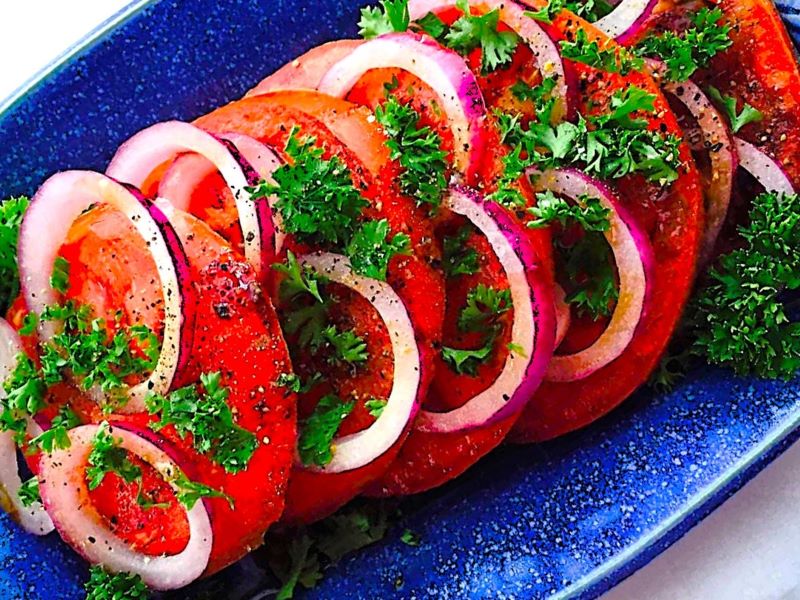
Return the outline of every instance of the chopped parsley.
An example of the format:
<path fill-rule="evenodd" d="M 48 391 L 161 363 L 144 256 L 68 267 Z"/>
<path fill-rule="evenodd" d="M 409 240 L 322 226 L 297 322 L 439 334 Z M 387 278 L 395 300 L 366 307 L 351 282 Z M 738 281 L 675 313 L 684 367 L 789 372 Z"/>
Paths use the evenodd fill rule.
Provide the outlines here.
<path fill-rule="evenodd" d="M 108 423 L 104 421 L 98 429 L 92 441 L 92 449 L 88 458 L 88 466 L 86 470 L 87 485 L 90 490 L 94 490 L 100 486 L 108 473 L 115 473 L 127 483 L 132 483 L 140 480 L 142 475 L 141 468 L 134 464 L 128 457 L 128 452 L 121 445 L 121 438 L 114 438 Z"/>
<path fill-rule="evenodd" d="M 784 303 L 784 293 L 800 289 L 800 254 L 796 251 L 800 244 L 800 196 L 764 193 L 753 199 L 749 223 L 739 229 L 745 246 L 721 257 L 717 265 L 708 273 L 709 283 L 703 287 L 695 301 L 697 313 L 692 320 L 697 330 L 696 351 L 712 363 L 732 368 L 739 375 L 753 374 L 763 378 L 791 378 L 800 367 L 800 324 L 789 320 Z"/>
<path fill-rule="evenodd" d="M 595 319 L 609 315 L 619 293 L 608 243 L 603 234 L 609 227 L 609 209 L 603 206 L 598 198 L 583 195 L 573 204 L 549 191 L 537 194 L 537 204 L 528 210 L 535 219 L 527 223 L 530 228 L 546 227 L 557 223 L 562 228 L 580 227 L 583 233 L 575 242 L 565 243 L 559 235 L 553 240 L 558 266 L 557 272 L 565 279 L 564 284 L 567 293 L 566 302 L 574 306 L 579 314 L 587 314 Z"/>
<path fill-rule="evenodd" d="M 47 385 L 34 362 L 25 354 L 21 353 L 16 356 L 16 365 L 10 376 L 3 383 L 5 397 L 0 400 L 0 431 L 13 431 L 16 443 L 20 444 L 24 441 L 28 419 L 34 416 L 46 406 L 45 397 L 47 390 Z"/>
<path fill-rule="evenodd" d="M 418 547 L 421 542 L 421 536 L 418 534 L 406 528 L 401 535 L 401 541 L 405 544 L 412 547 Z"/>
<path fill-rule="evenodd" d="M 532 86 L 519 79 L 511 88 L 512 93 L 519 101 L 529 101 L 533 102 L 536 108 L 537 116 L 540 122 L 547 123 L 551 121 L 552 110 L 555 103 L 555 98 L 553 98 L 553 92 L 557 83 L 557 79 L 551 76 L 543 79 L 538 85 Z"/>
<path fill-rule="evenodd" d="M 343 420 L 350 414 L 355 406 L 355 401 L 343 401 L 333 394 L 329 394 L 322 397 L 311 415 L 301 423 L 301 430 L 298 442 L 298 450 L 302 464 L 323 467 L 331 462 L 334 453 L 333 441 Z"/>
<path fill-rule="evenodd" d="M 366 39 L 370 39 L 386 33 L 399 32 L 404 32 L 409 28 L 410 20 L 408 5 L 408 0 L 380 0 L 380 7 L 366 7 L 361 9 L 361 18 L 358 24 L 360 29 L 359 34 Z"/>
<path fill-rule="evenodd" d="M 462 15 L 451 27 L 444 37 L 447 46 L 463 55 L 469 54 L 477 48 L 481 49 L 482 71 L 487 74 L 509 65 L 520 40 L 519 36 L 513 31 L 502 31 L 498 30 L 499 18 L 499 9 L 494 9 L 482 15 L 472 15 L 469 0 L 456 0 L 456 6 L 461 10 Z"/>
<path fill-rule="evenodd" d="M 510 291 L 497 289 L 483 284 L 479 284 L 467 294 L 466 305 L 462 310 L 459 316 L 458 323 L 459 330 L 466 332 L 480 332 L 484 333 L 482 345 L 476 349 L 463 349 L 446 346 L 442 348 L 442 358 L 456 374 L 475 376 L 480 365 L 484 364 L 492 357 L 496 341 L 502 329 L 498 319 L 512 308 Z"/>
<path fill-rule="evenodd" d="M 5 314 L 13 301 L 19 293 L 19 276 L 17 258 L 17 250 L 19 231 L 23 216 L 29 204 L 28 198 L 24 197 L 8 198 L 0 202 L 0 314 Z"/>
<path fill-rule="evenodd" d="M 157 432 L 171 424 L 180 437 L 184 438 L 191 433 L 193 446 L 198 452 L 208 455 L 211 460 L 222 467 L 229 473 L 238 473 L 246 468 L 258 445 L 255 435 L 234 423 L 233 414 L 228 404 L 229 390 L 221 385 L 221 373 L 214 372 L 200 375 L 200 385 L 191 385 L 175 390 L 166 397 L 152 393 L 147 396 L 146 401 L 147 410 L 152 415 L 158 415 L 159 420 L 150 423 L 149 427 Z"/>
<path fill-rule="evenodd" d="M 90 570 L 90 577 L 84 586 L 86 593 L 86 600 L 146 600 L 149 596 L 149 591 L 139 575 L 135 575 L 128 573 L 116 573 L 112 574 L 99 565 L 93 565 Z"/>
<path fill-rule="evenodd" d="M 318 383 L 323 379 L 320 373 L 316 372 L 304 382 L 301 377 L 294 373 L 281 373 L 276 381 L 276 385 L 283 387 L 295 393 L 302 394 L 307 393 Z"/>
<path fill-rule="evenodd" d="M 524 14 L 532 18 L 545 23 L 552 23 L 555 18 L 565 9 L 585 19 L 590 22 L 594 22 L 602 18 L 612 12 L 614 7 L 603 0 L 586 0 L 574 2 L 570 2 L 565 0 L 550 0 L 547 4 L 537 11 L 528 11 Z"/>
<path fill-rule="evenodd" d="M 57 291 L 63 294 L 66 293 L 69 287 L 70 263 L 59 255 L 55 260 L 53 270 L 50 279 L 50 285 Z"/>
<path fill-rule="evenodd" d="M 175 493 L 177 500 L 188 510 L 192 509 L 198 501 L 204 498 L 217 498 L 226 500 L 231 508 L 234 509 L 234 501 L 230 496 L 221 491 L 195 481 L 190 480 L 183 472 L 179 472 L 169 481 L 176 489 Z"/>
<path fill-rule="evenodd" d="M 367 345 L 365 341 L 352 330 L 340 330 L 336 325 L 327 325 L 317 337 L 311 341 L 311 348 L 316 353 L 324 353 L 327 357 L 327 361 L 331 364 L 342 364 L 346 363 L 352 365 L 365 362 L 368 358 Z"/>
<path fill-rule="evenodd" d="M 674 82 L 687 81 L 698 69 L 707 67 L 712 58 L 732 45 L 730 34 L 731 26 L 721 23 L 724 14 L 720 8 L 703 8 L 691 16 L 693 27 L 680 34 L 669 31 L 658 34 L 651 34 L 640 42 L 635 51 L 640 55 L 661 59 L 667 67 L 666 78 Z"/>
<path fill-rule="evenodd" d="M 420 126 L 420 115 L 413 106 L 401 104 L 394 95 L 389 94 L 384 104 L 377 107 L 375 111 L 376 120 L 383 128 L 388 138 L 386 145 L 390 149 L 392 160 L 398 161 L 403 170 L 399 177 L 399 187 L 404 194 L 415 199 L 418 204 L 427 204 L 434 208 L 438 207 L 449 184 L 445 175 L 448 170 L 447 153 L 442 150 L 442 138 L 428 126 Z"/>
<path fill-rule="evenodd" d="M 365 406 L 371 416 L 377 419 L 380 417 L 387 404 L 387 400 L 381 399 L 371 399 L 366 402 Z"/>
<path fill-rule="evenodd" d="M 584 29 L 579 29 L 576 33 L 574 40 L 564 40 L 560 42 L 561 53 L 563 57 L 609 73 L 618 73 L 625 76 L 632 71 L 640 71 L 644 65 L 643 59 L 635 55 L 625 48 L 621 46 L 605 47 L 601 48 L 600 44 L 596 41 L 590 41 Z"/>
<path fill-rule="evenodd" d="M 471 275 L 477 273 L 479 269 L 478 255 L 476 250 L 468 245 L 467 242 L 472 232 L 472 227 L 465 225 L 458 230 L 455 235 L 444 236 L 443 241 L 443 269 L 446 277 L 450 278 L 462 275 Z"/>
<path fill-rule="evenodd" d="M 21 503 L 25 507 L 29 507 L 36 503 L 41 501 L 38 479 L 34 476 L 22 483 L 18 491 L 18 497 Z"/>
<path fill-rule="evenodd" d="M 29 452 L 38 449 L 48 454 L 60 449 L 66 449 L 70 447 L 70 440 L 68 434 L 69 430 L 80 425 L 81 421 L 78 417 L 67 405 L 61 407 L 58 413 L 53 419 L 50 428 L 31 440 L 29 443 Z"/>
<path fill-rule="evenodd" d="M 307 264 L 301 266 L 294 253 L 288 250 L 286 263 L 276 263 L 271 266 L 274 270 L 284 275 L 279 285 L 279 295 L 282 302 L 289 302 L 301 294 L 307 293 L 319 302 L 323 304 L 322 289 L 328 280 Z"/>
<path fill-rule="evenodd" d="M 506 289 L 500 290 L 484 284 L 479 284 L 468 293 L 466 306 L 461 311 L 458 321 L 458 326 L 461 331 L 470 332 L 482 331 L 494 323 L 497 317 L 510 310 L 512 306 L 510 290 Z"/>
<path fill-rule="evenodd" d="M 725 112 L 728 117 L 733 133 L 738 133 L 741 128 L 750 123 L 759 122 L 763 119 L 763 113 L 758 110 L 746 102 L 741 111 L 737 111 L 737 101 L 735 97 L 723 95 L 718 89 L 713 86 L 709 86 L 707 90 L 709 95 Z"/>
<path fill-rule="evenodd" d="M 548 24 L 552 24 L 554 20 L 567 6 L 566 0 L 549 0 L 544 6 L 537 10 L 533 11 L 525 11 L 524 15 L 536 20 Z"/>
<path fill-rule="evenodd" d="M 647 129 L 647 121 L 635 115 L 653 112 L 655 96 L 638 87 L 633 86 L 612 95 L 608 112 L 587 117 L 580 116 L 577 123 L 563 122 L 556 125 L 533 121 L 525 128 L 518 116 L 501 114 L 498 123 L 504 140 L 515 149 L 504 158 L 505 172 L 498 182 L 498 190 L 491 198 L 497 201 L 511 201 L 522 196 L 512 186 L 529 166 L 544 169 L 578 165 L 588 174 L 603 179 L 614 179 L 638 173 L 650 181 L 664 185 L 677 179 L 680 165 L 680 138 L 671 134 L 665 135 Z"/>
<path fill-rule="evenodd" d="M 386 280 L 389 262 L 394 256 L 410 254 L 410 239 L 406 234 L 398 233 L 390 238 L 389 225 L 386 219 L 365 221 L 351 239 L 346 248 L 346 253 L 350 260 L 354 271 L 365 276 L 382 281 Z"/>

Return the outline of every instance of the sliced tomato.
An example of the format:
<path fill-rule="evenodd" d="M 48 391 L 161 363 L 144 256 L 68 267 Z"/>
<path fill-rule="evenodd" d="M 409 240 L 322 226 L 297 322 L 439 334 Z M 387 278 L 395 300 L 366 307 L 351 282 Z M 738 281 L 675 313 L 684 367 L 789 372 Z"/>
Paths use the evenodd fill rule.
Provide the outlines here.
<path fill-rule="evenodd" d="M 195 382 L 200 373 L 221 372 L 223 384 L 230 389 L 229 404 L 239 425 L 255 434 L 260 443 L 246 470 L 233 476 L 193 449 L 190 437 L 182 439 L 170 425 L 159 433 L 191 477 L 232 497 L 235 510 L 223 499 L 209 499 L 214 537 L 212 553 L 206 573 L 213 573 L 235 561 L 260 544 L 265 530 L 280 517 L 294 450 L 296 431 L 295 398 L 274 385 L 278 375 L 291 370 L 288 352 L 273 308 L 255 285 L 252 269 L 200 220 L 178 212 L 172 222 L 186 251 L 199 298 L 191 368 L 179 386 Z M 61 253 L 72 263 L 70 297 L 95 307 L 98 315 L 111 320 L 120 309 L 123 324 L 142 323 L 159 332 L 163 323 L 161 291 L 152 257 L 143 241 L 122 214 L 102 207 L 83 215 L 71 230 Z M 186 541 L 185 519 L 166 483 L 145 468 L 144 489 L 146 497 L 170 505 L 165 509 L 143 510 L 132 501 L 132 494 L 139 491 L 112 476 L 91 494 L 96 506 L 119 535 L 143 552 L 177 551 Z M 107 416 L 84 405 L 77 410 L 88 421 L 110 420 L 147 429 L 148 415 Z"/>
<path fill-rule="evenodd" d="M 723 11 L 725 23 L 731 27 L 730 35 L 733 45 L 715 57 L 708 68 L 700 71 L 691 78 L 703 87 L 714 85 L 724 94 L 736 98 L 740 108 L 745 101 L 763 113 L 763 119 L 746 125 L 736 134 L 758 147 L 779 162 L 796 189 L 800 189 L 800 105 L 800 69 L 795 48 L 775 6 L 770 0 L 717 0 L 712 3 Z M 698 4 L 666 1 L 660 3 L 660 14 L 650 25 L 655 33 L 667 29 L 679 31 L 687 26 L 687 15 L 699 9 Z"/>
<path fill-rule="evenodd" d="M 636 218 L 649 235 L 656 261 L 655 278 L 649 291 L 649 305 L 630 344 L 618 358 L 582 380 L 566 383 L 545 382 L 525 410 L 509 438 L 516 442 L 547 440 L 587 425 L 615 408 L 646 380 L 662 354 L 680 318 L 693 284 L 704 215 L 701 178 L 692 160 L 689 147 L 684 143 L 681 148 L 682 167 L 678 180 L 665 189 L 658 189 L 637 175 L 611 182 L 626 209 Z M 601 72 L 580 63 L 573 63 L 568 66 L 576 71 L 580 83 L 582 111 L 587 112 L 604 106 L 615 91 L 637 86 L 655 95 L 655 113 L 648 118 L 650 129 L 683 137 L 677 120 L 652 77 L 646 74 L 633 72 L 626 76 Z M 564 13 L 555 20 L 550 32 L 555 39 L 571 39 L 582 28 L 590 38 L 603 43 L 613 44 L 591 25 L 569 13 Z M 541 7 L 545 2 L 529 2 L 530 6 Z"/>
<path fill-rule="evenodd" d="M 350 103 L 313 92 L 280 92 L 247 98 L 222 108 L 198 120 L 198 125 L 214 132 L 234 131 L 252 136 L 281 152 L 291 127 L 298 126 L 302 135 L 314 134 L 330 155 L 339 156 L 351 170 L 355 183 L 371 203 L 364 215 L 375 219 L 388 219 L 392 231 L 406 233 L 411 239 L 412 255 L 395 257 L 390 263 L 387 280 L 405 303 L 420 343 L 424 378 L 420 388 L 426 391 L 433 371 L 434 347 L 440 342 L 444 312 L 444 280 L 433 266 L 439 254 L 433 242 L 433 224 L 422 209 L 412 200 L 397 193 L 395 185 L 397 169 L 389 160 L 384 136 L 365 110 Z M 393 460 L 404 440 L 404 435 L 391 450 L 369 465 L 347 472 L 336 474 L 317 473 L 300 468 L 294 470 L 287 495 L 287 506 L 282 521 L 286 523 L 306 523 L 326 516 L 357 495 L 363 488 L 382 474 Z M 375 382 L 362 376 L 349 380 L 349 391 L 362 398 L 372 394 Z M 226 193 L 218 181 L 219 194 Z M 355 412 L 363 418 L 363 407 Z"/>

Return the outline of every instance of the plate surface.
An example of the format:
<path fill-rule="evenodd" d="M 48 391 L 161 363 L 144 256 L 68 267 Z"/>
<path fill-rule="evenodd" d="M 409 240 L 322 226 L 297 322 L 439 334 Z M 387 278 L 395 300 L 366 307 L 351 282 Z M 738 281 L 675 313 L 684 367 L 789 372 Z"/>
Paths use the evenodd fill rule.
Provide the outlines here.
<path fill-rule="evenodd" d="M 736 379 L 727 372 L 708 369 L 693 373 L 675 393 L 656 397 L 644 390 L 609 417 L 586 430 L 547 445 L 502 448 L 449 486 L 430 494 L 384 542 L 342 562 L 308 598 L 498 598 L 593 597 L 636 570 L 679 537 L 796 439 L 800 415 L 800 381 L 781 383 Z M 32 192 L 50 173 L 67 168 L 102 169 L 118 145 L 132 133 L 155 122 L 172 118 L 189 119 L 240 96 L 262 77 L 314 44 L 355 33 L 359 3 L 342 0 L 214 0 L 137 2 L 102 28 L 0 109 L 0 196 Z M 0 519 L 0 597 L 5 599 L 48 600 L 81 598 L 86 566 L 54 535 L 41 540 L 26 535 L 3 515 Z M 253 556 L 174 598 L 255 598 L 274 585 Z M 422 535 L 422 545 L 413 549 L 400 543 L 399 534 L 405 526 Z M 789 3 L 781 7 L 800 28 L 800 11 Z"/>

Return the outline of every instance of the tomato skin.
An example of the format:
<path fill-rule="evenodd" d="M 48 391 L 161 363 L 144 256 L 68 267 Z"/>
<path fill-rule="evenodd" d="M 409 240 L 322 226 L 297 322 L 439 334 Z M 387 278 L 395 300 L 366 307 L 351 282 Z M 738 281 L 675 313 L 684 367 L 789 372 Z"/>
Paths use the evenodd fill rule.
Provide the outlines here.
<path fill-rule="evenodd" d="M 510 441 L 518 443 L 548 440 L 585 426 L 612 410 L 643 384 L 656 365 L 680 319 L 694 281 L 700 238 L 704 223 L 704 207 L 700 175 L 693 162 L 688 146 L 684 143 L 681 147 L 682 168 L 678 179 L 665 191 L 659 191 L 636 175 L 611 182 L 624 206 L 639 222 L 650 237 L 656 263 L 655 278 L 649 291 L 649 303 L 631 343 L 619 357 L 583 380 L 565 383 L 545 382 L 529 404 L 509 437 Z M 654 80 L 648 74 L 633 72 L 626 76 L 601 73 L 581 63 L 568 63 L 579 79 L 583 107 L 586 111 L 592 101 L 601 106 L 614 92 L 635 85 L 655 95 L 655 114 L 649 118 L 649 128 L 683 137 L 678 123 Z M 565 13 L 555 20 L 550 32 L 555 39 L 571 39 L 579 28 L 584 29 L 590 38 L 604 43 L 606 39 L 598 30 L 574 15 Z M 530 6 L 539 7 L 544 3 L 527 1 Z"/>
<path fill-rule="evenodd" d="M 234 562 L 262 543 L 263 532 L 281 515 L 296 437 L 296 400 L 274 384 L 279 374 L 291 370 L 287 349 L 272 305 L 255 287 L 253 270 L 202 222 L 176 211 L 173 223 L 186 252 L 199 298 L 191 367 L 177 386 L 194 383 L 201 372 L 221 371 L 223 384 L 231 391 L 228 402 L 240 426 L 254 433 L 260 442 L 246 470 L 232 475 L 193 449 L 190 435 L 183 440 L 170 425 L 152 436 L 167 443 L 178 463 L 201 483 L 223 491 L 234 499 L 235 511 L 222 499 L 205 500 L 211 514 L 214 537 L 212 552 L 206 574 L 213 573 Z M 107 317 L 122 306 L 125 321 L 143 323 L 159 332 L 163 320 L 158 299 L 161 293 L 153 259 L 143 242 L 122 215 L 102 207 L 84 215 L 74 226 L 61 254 L 88 259 L 71 262 L 71 298 L 97 306 L 99 315 Z M 158 513 L 150 514 L 127 507 L 133 491 L 112 478 L 106 486 L 93 492 L 108 518 L 116 517 L 121 535 L 128 531 L 132 543 L 144 542 L 143 550 L 164 549 L 159 531 L 172 530 L 173 550 L 180 547 L 179 527 L 169 511 L 159 519 Z M 149 415 L 108 415 L 76 405 L 78 413 L 90 422 L 109 420 L 147 431 Z M 145 490 L 163 494 L 164 481 L 158 486 L 151 478 Z M 129 265 L 119 273 L 110 268 L 114 261 Z"/>
<path fill-rule="evenodd" d="M 423 375 L 419 394 L 424 395 L 430 383 L 435 355 L 433 348 L 440 341 L 444 314 L 444 280 L 432 265 L 440 255 L 433 243 L 433 225 L 424 209 L 416 206 L 414 201 L 399 194 L 396 188 L 397 166 L 390 161 L 382 131 L 369 117 L 368 111 L 349 102 L 309 91 L 282 91 L 246 98 L 200 118 L 196 124 L 213 132 L 237 131 L 254 137 L 281 152 L 293 124 L 299 125 L 302 135 L 312 134 L 326 148 L 327 156 L 338 156 L 349 168 L 356 184 L 371 204 L 365 211 L 367 218 L 388 219 L 391 231 L 406 233 L 411 240 L 412 255 L 393 257 L 389 266 L 387 281 L 404 302 L 416 332 L 420 351 Z M 294 468 L 290 481 L 282 524 L 305 524 L 327 516 L 353 498 L 381 475 L 394 460 L 407 435 L 407 430 L 390 450 L 368 465 L 345 473 L 329 474 Z"/>

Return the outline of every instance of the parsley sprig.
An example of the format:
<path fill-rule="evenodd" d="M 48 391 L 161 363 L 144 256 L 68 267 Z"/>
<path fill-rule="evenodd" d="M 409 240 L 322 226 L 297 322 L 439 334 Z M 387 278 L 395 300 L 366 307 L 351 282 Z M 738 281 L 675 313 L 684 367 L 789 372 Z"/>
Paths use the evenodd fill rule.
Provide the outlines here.
<path fill-rule="evenodd" d="M 667 67 L 666 78 L 674 82 L 687 81 L 698 69 L 707 67 L 712 58 L 732 45 L 730 37 L 731 25 L 722 23 L 723 13 L 720 8 L 703 8 L 691 16 L 693 27 L 681 33 L 669 31 L 658 34 L 652 34 L 641 41 L 635 50 L 639 55 L 661 59 Z"/>
<path fill-rule="evenodd" d="M 470 237 L 473 231 L 472 227 L 466 225 L 458 229 L 454 235 L 447 235 L 443 237 L 443 269 L 446 277 L 450 278 L 462 275 L 469 275 L 477 273 L 479 269 L 478 255 L 477 251 L 466 243 Z"/>
<path fill-rule="evenodd" d="M 314 465 L 323 467 L 332 461 L 334 452 L 333 441 L 343 420 L 351 413 L 356 403 L 352 400 L 346 402 L 331 393 L 322 397 L 311 415 L 302 422 L 298 443 L 298 451 L 303 465 Z"/>
<path fill-rule="evenodd" d="M 68 435 L 69 430 L 80 425 L 81 421 L 72 409 L 65 405 L 60 408 L 58 413 L 52 420 L 50 428 L 31 440 L 28 445 L 28 453 L 38 449 L 48 454 L 60 449 L 66 449 L 70 447 L 70 441 Z"/>
<path fill-rule="evenodd" d="M 149 424 L 150 429 L 158 431 L 169 425 L 173 426 L 182 439 L 191 433 L 193 447 L 202 454 L 208 455 L 211 460 L 222 467 L 229 473 L 238 473 L 247 467 L 258 445 L 255 435 L 234 423 L 233 414 L 228 404 L 229 390 L 221 385 L 221 372 L 200 374 L 200 385 L 190 385 L 171 392 L 168 397 L 152 393 L 148 395 L 145 402 L 148 412 L 152 415 L 158 415 L 159 419 Z"/>
<path fill-rule="evenodd" d="M 29 507 L 37 502 L 41 502 L 38 478 L 34 476 L 22 483 L 18 491 L 18 497 L 21 503 L 25 507 Z"/>
<path fill-rule="evenodd" d="M 366 39 L 370 39 L 386 33 L 399 32 L 404 32 L 409 28 L 410 20 L 408 5 L 408 0 L 380 0 L 380 7 L 366 7 L 361 10 L 361 18 L 359 22 L 359 34 Z"/>
<path fill-rule="evenodd" d="M 697 314 L 692 320 L 697 329 L 696 349 L 712 363 L 730 367 L 739 375 L 752 374 L 765 378 L 791 378 L 800 367 L 800 323 L 790 321 L 784 303 L 785 293 L 800 290 L 800 254 L 796 251 L 800 244 L 800 196 L 764 193 L 754 199 L 750 213 L 750 223 L 738 229 L 746 246 L 722 257 L 709 274 L 710 281 L 696 298 Z"/>
<path fill-rule="evenodd" d="M 735 97 L 724 95 L 714 86 L 709 86 L 707 90 L 709 95 L 725 112 L 728 117 L 733 133 L 738 133 L 741 128 L 750 123 L 759 122 L 763 119 L 763 113 L 746 102 L 743 106 L 740 113 L 737 108 L 737 100 Z"/>
<path fill-rule="evenodd" d="M 389 94 L 385 102 L 376 108 L 375 115 L 378 122 L 383 128 L 388 138 L 386 145 L 390 149 L 392 160 L 398 161 L 403 170 L 399 178 L 400 189 L 404 194 L 415 199 L 418 204 L 429 204 L 433 209 L 439 206 L 448 185 L 446 174 L 449 168 L 446 152 L 442 150 L 442 138 L 428 126 L 420 126 L 420 115 L 413 106 L 401 104 L 394 95 Z"/>
<path fill-rule="evenodd" d="M 573 2 L 565 0 L 549 0 L 546 5 L 535 11 L 526 11 L 526 15 L 536 20 L 550 24 L 565 9 L 585 19 L 590 22 L 594 22 L 612 12 L 614 7 L 603 0 L 585 0 Z"/>
<path fill-rule="evenodd" d="M 640 71 L 644 65 L 643 59 L 635 55 L 627 49 L 621 46 L 602 46 L 597 41 L 589 39 L 584 29 L 578 29 L 573 40 L 560 40 L 560 47 L 562 56 L 573 61 L 582 63 L 605 72 L 626 75 L 632 71 Z"/>
<path fill-rule="evenodd" d="M 400 232 L 390 237 L 389 222 L 385 219 L 364 222 L 350 240 L 345 250 L 346 255 L 350 258 L 351 264 L 354 271 L 367 277 L 384 281 L 386 280 L 389 263 L 396 255 L 410 255 L 410 238 L 405 234 Z"/>
<path fill-rule="evenodd" d="M 619 293 L 609 246 L 603 234 L 610 226 L 608 218 L 610 211 L 595 197 L 583 195 L 573 204 L 549 191 L 537 194 L 537 204 L 527 210 L 535 219 L 527 223 L 530 228 L 539 228 L 557 224 L 563 229 L 578 227 L 582 233 L 576 240 L 565 242 L 560 235 L 555 235 L 554 244 L 558 266 L 557 272 L 561 275 L 567 293 L 566 302 L 574 306 L 579 314 L 587 314 L 594 319 L 609 315 Z"/>
<path fill-rule="evenodd" d="M 135 575 L 128 573 L 112 573 L 106 570 L 100 565 L 93 565 L 90 570 L 90 577 L 84 586 L 86 593 L 86 600 L 146 600 L 149 596 L 149 591 L 139 575 Z"/>
<path fill-rule="evenodd" d="M 19 293 L 19 276 L 17 260 L 17 247 L 20 227 L 23 216 L 29 204 L 28 197 L 17 197 L 0 201 L 0 313 L 5 314 L 11 303 Z"/>
<path fill-rule="evenodd" d="M 466 305 L 461 311 L 458 321 L 458 329 L 463 332 L 483 332 L 483 339 L 479 348 L 475 349 L 464 349 L 446 346 L 442 348 L 442 358 L 454 372 L 463 375 L 475 376 L 479 366 L 486 363 L 493 355 L 496 341 L 502 329 L 500 322 L 500 317 L 512 308 L 510 290 L 502 290 L 482 284 L 478 284 L 467 294 Z"/>

